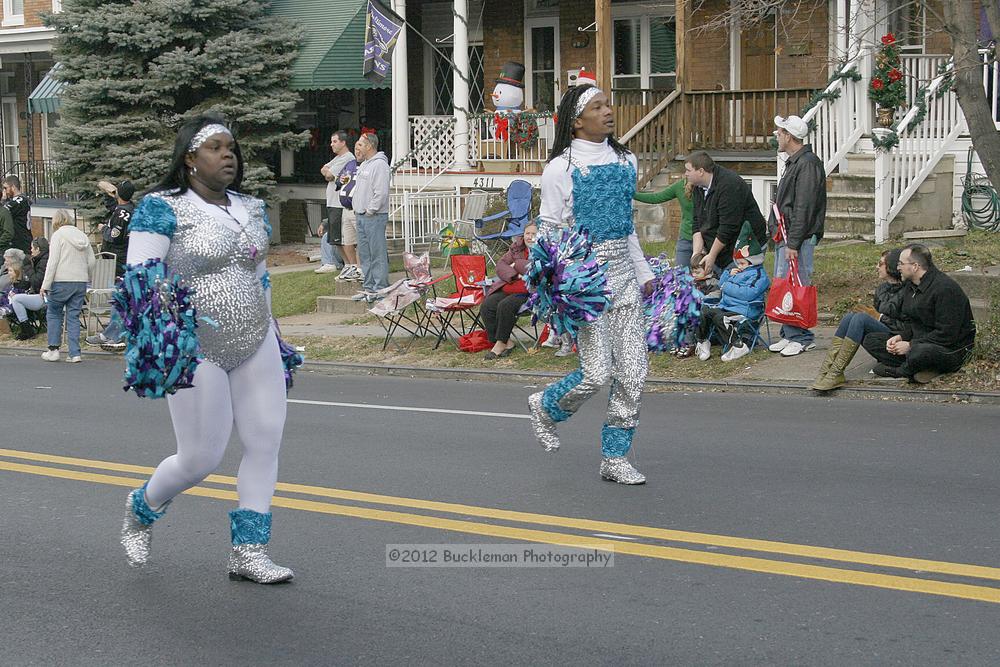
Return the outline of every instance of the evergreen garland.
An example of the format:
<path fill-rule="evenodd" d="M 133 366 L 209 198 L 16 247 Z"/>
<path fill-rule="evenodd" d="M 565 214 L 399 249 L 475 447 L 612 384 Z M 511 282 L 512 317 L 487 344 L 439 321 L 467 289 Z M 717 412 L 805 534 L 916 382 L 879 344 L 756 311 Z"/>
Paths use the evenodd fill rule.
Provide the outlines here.
<path fill-rule="evenodd" d="M 103 212 L 98 200 L 90 198 L 98 180 L 130 179 L 140 192 L 164 177 L 172 152 L 176 128 L 185 118 L 211 110 L 226 116 L 239 140 L 245 163 L 243 189 L 249 194 L 267 198 L 276 183 L 270 166 L 278 149 L 304 146 L 307 136 L 291 131 L 291 113 L 300 97 L 287 88 L 302 33 L 291 23 L 267 14 L 267 0 L 64 0 L 61 13 L 45 16 L 45 23 L 56 30 L 54 57 L 62 64 L 56 76 L 67 84 L 61 94 L 61 121 L 53 134 L 58 155 L 69 176 L 69 190 L 84 197 L 83 213 L 97 216 Z"/>

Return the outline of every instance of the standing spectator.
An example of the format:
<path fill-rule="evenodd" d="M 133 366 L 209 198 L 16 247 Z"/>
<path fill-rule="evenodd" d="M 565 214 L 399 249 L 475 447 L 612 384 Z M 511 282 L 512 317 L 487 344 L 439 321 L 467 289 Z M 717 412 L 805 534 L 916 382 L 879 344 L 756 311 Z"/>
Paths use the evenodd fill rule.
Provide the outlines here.
<path fill-rule="evenodd" d="M 377 293 L 388 286 L 388 259 L 386 233 L 388 219 L 390 170 L 385 154 L 378 150 L 378 136 L 366 132 L 356 141 L 355 154 L 359 161 L 353 193 L 353 209 L 357 217 L 358 245 L 358 255 L 363 275 L 363 291 L 353 296 L 352 300 L 373 302 L 378 298 Z"/>
<path fill-rule="evenodd" d="M 685 177 L 693 186 L 693 220 L 692 255 L 706 253 L 701 262 L 706 271 L 711 270 L 717 276 L 732 263 L 732 253 L 744 222 L 748 222 L 759 244 L 764 245 L 767 237 L 766 224 L 749 186 L 739 174 L 716 164 L 705 151 L 695 151 L 689 155 L 685 167 Z"/>
<path fill-rule="evenodd" d="M 32 240 L 30 260 L 32 271 L 31 283 L 28 290 L 24 293 L 14 295 L 11 299 L 11 305 L 14 315 L 18 322 L 19 329 L 15 339 L 20 340 L 26 340 L 34 337 L 38 333 L 28 315 L 28 311 L 40 311 L 46 306 L 40 293 L 46 270 L 49 251 L 49 241 L 43 237 L 39 237 Z"/>
<path fill-rule="evenodd" d="M 521 309 L 528 297 L 528 291 L 523 278 L 529 267 L 529 247 L 534 244 L 538 229 L 533 222 L 525 226 L 523 236 L 516 236 L 508 252 L 503 255 L 496 265 L 497 280 L 489 287 L 489 292 L 483 301 L 480 309 L 485 323 L 485 328 L 489 341 L 494 344 L 491 350 L 487 352 L 484 358 L 490 360 L 509 356 L 515 345 L 511 335 Z"/>
<path fill-rule="evenodd" d="M 830 391 L 846 384 L 845 371 L 868 333 L 877 332 L 896 334 L 902 330 L 901 314 L 904 284 L 898 265 L 901 249 L 883 251 L 877 266 L 878 274 L 883 282 L 876 288 L 873 301 L 874 308 L 866 308 L 862 311 L 851 311 L 842 318 L 832 340 L 830 350 L 811 389 L 819 391 Z"/>
<path fill-rule="evenodd" d="M 882 377 L 908 378 L 916 382 L 925 383 L 940 373 L 946 373 L 958 371 L 972 352 L 975 340 L 976 327 L 969 300 L 956 281 L 937 269 L 928 248 L 921 244 L 910 244 L 903 249 L 899 261 L 899 270 L 906 284 L 903 290 L 901 313 L 901 333 L 873 332 L 865 335 L 861 345 L 878 361 L 873 373 Z"/>
<path fill-rule="evenodd" d="M 0 257 L 4 256 L 7 250 L 16 247 L 13 242 L 15 233 L 13 218 L 9 210 L 4 206 L 0 206 Z M 10 279 L 6 268 L 0 272 L 0 291 L 7 290 L 10 286 Z"/>
<path fill-rule="evenodd" d="M 788 155 L 785 171 L 778 185 L 775 204 L 783 217 L 788 242 L 778 241 L 775 262 L 775 278 L 785 278 L 788 274 L 789 260 L 797 259 L 798 273 L 802 286 L 811 285 L 815 247 L 823 237 L 826 208 L 826 174 L 822 161 L 804 141 L 808 134 L 808 126 L 802 118 L 793 115 L 786 118 L 777 115 L 773 121 L 778 128 L 774 131 L 778 144 L 778 150 Z M 793 356 L 815 348 L 814 335 L 810 330 L 784 324 L 781 328 L 781 339 L 769 346 L 769 350 L 787 356 Z M 772 210 L 769 219 L 769 230 L 773 235 L 778 225 Z"/>
<path fill-rule="evenodd" d="M 660 204 L 673 199 L 677 200 L 681 210 L 681 221 L 675 251 L 674 267 L 684 267 L 690 265 L 693 252 L 693 185 L 686 179 L 679 179 L 666 188 L 657 192 L 637 192 L 633 198 L 637 201 L 649 204 Z"/>
<path fill-rule="evenodd" d="M 107 222 L 98 227 L 102 234 L 101 252 L 114 254 L 116 258 L 116 277 L 120 277 L 124 274 L 126 263 L 129 235 L 129 224 L 134 211 L 134 205 L 131 200 L 136 190 L 129 180 L 124 180 L 115 185 L 103 180 L 98 184 L 108 195 L 114 198 L 115 205 L 110 211 Z"/>
<path fill-rule="evenodd" d="M 32 239 L 30 217 L 31 203 L 28 197 L 21 193 L 21 183 L 17 175 L 7 175 L 2 182 L 4 205 L 10 212 L 14 225 L 14 234 L 12 246 L 21 250 L 26 254 L 30 252 L 30 243 Z"/>
<path fill-rule="evenodd" d="M 343 206 L 340 201 L 339 190 L 340 186 L 339 173 L 354 157 L 348 148 L 346 131 L 338 130 L 331 135 L 330 146 L 334 158 L 320 168 L 321 174 L 327 182 L 326 193 L 326 221 L 319 226 L 318 233 L 321 238 L 321 266 L 314 271 L 318 273 L 331 273 L 341 269 L 341 275 L 345 275 L 347 260 L 342 247 L 342 220 Z"/>
<path fill-rule="evenodd" d="M 58 361 L 64 315 L 66 320 L 69 355 L 66 362 L 75 363 L 80 362 L 80 315 L 88 283 L 93 277 L 96 259 L 87 235 L 76 227 L 68 213 L 61 209 L 53 217 L 54 232 L 50 242 L 49 258 L 40 292 L 47 305 L 48 350 L 41 355 L 45 361 Z"/>

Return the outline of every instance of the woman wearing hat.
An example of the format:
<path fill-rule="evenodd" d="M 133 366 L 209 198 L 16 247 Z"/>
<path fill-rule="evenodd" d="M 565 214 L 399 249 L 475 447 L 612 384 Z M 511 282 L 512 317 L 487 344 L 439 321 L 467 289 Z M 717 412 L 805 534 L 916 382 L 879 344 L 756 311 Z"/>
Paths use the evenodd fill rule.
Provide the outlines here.
<path fill-rule="evenodd" d="M 128 333 L 127 378 L 140 395 L 167 396 L 178 451 L 161 462 L 145 485 L 128 493 L 121 539 L 130 566 L 141 566 L 149 559 L 152 527 L 175 497 L 205 479 L 221 462 L 234 425 L 244 446 L 237 481 L 239 507 L 228 514 L 232 540 L 228 571 L 230 578 L 273 584 L 293 578 L 292 570 L 274 564 L 266 553 L 271 533 L 271 502 L 277 478 L 278 458 L 286 412 L 285 370 L 270 307 L 270 286 L 265 265 L 270 230 L 264 202 L 239 192 L 244 170 L 241 151 L 230 129 L 215 115 L 202 115 L 184 122 L 178 133 L 169 174 L 139 204 L 131 223 L 128 268 L 116 300 Z M 163 388 L 173 373 L 158 375 L 147 370 L 158 361 L 142 357 L 145 349 L 156 349 L 177 326 L 154 330 L 145 318 L 154 291 L 160 301 L 190 301 L 197 310 L 198 361 L 184 357 L 193 372 L 175 393 Z M 181 320 L 189 337 L 195 335 L 192 322 Z"/>
<path fill-rule="evenodd" d="M 877 288 L 874 295 L 874 309 L 847 313 L 841 320 L 832 342 L 830 350 L 812 387 L 816 391 L 830 391 L 840 387 L 846 383 L 844 372 L 860 346 L 865 335 L 872 332 L 897 333 L 901 330 L 900 319 L 903 295 L 902 290 L 903 284 L 898 265 L 901 249 L 883 251 L 877 266 L 878 273 L 883 282 Z"/>

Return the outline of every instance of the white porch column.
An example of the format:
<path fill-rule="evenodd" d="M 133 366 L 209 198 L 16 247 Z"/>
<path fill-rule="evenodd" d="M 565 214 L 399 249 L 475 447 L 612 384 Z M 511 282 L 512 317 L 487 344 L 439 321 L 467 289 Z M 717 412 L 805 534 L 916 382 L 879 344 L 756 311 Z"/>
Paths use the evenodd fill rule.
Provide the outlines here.
<path fill-rule="evenodd" d="M 456 67 L 453 77 L 453 95 L 455 126 L 455 144 L 454 153 L 455 169 L 462 170 L 472 169 L 469 160 L 469 124 L 467 115 L 469 108 L 469 61 L 468 28 L 467 21 L 468 15 L 467 0 L 454 0 L 454 19 L 453 23 L 454 39 L 453 59 Z"/>
<path fill-rule="evenodd" d="M 875 35 L 876 29 L 875 0 L 861 0 L 856 6 L 852 6 L 852 30 L 850 48 L 852 54 L 860 50 L 867 51 L 866 55 L 862 58 L 859 70 L 862 76 L 862 81 L 866 82 L 870 79 L 873 68 L 873 52 L 881 35 Z M 858 122 L 867 135 L 873 124 L 872 104 L 867 100 L 867 93 L 866 98 L 859 106 L 859 115 Z"/>
<path fill-rule="evenodd" d="M 392 159 L 394 163 L 404 157 L 409 151 L 408 65 L 407 28 L 404 24 L 399 34 L 392 58 L 391 91 L 392 103 Z M 406 0 L 392 0 L 392 9 L 402 18 L 406 19 Z"/>
<path fill-rule="evenodd" d="M 836 58 L 848 58 L 849 40 L 850 39 L 849 32 L 853 22 L 846 16 L 848 9 L 848 0 L 837 0 L 836 5 L 835 39 L 836 41 Z"/>

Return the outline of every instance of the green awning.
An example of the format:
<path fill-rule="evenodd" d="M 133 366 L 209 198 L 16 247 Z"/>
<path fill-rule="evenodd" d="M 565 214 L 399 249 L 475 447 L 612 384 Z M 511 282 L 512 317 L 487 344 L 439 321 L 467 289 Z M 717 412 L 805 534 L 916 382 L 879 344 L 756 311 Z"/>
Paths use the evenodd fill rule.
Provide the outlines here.
<path fill-rule="evenodd" d="M 290 21 L 304 30 L 305 35 L 294 64 L 290 88 L 298 90 L 362 89 L 386 88 L 391 85 L 390 77 L 380 84 L 374 84 L 362 76 L 367 0 L 271 0 L 271 13 Z"/>
<path fill-rule="evenodd" d="M 60 103 L 59 96 L 65 85 L 64 81 L 57 80 L 53 75 L 61 67 L 61 63 L 56 63 L 43 78 L 28 97 L 28 111 L 32 113 L 56 113 L 59 109 Z"/>

